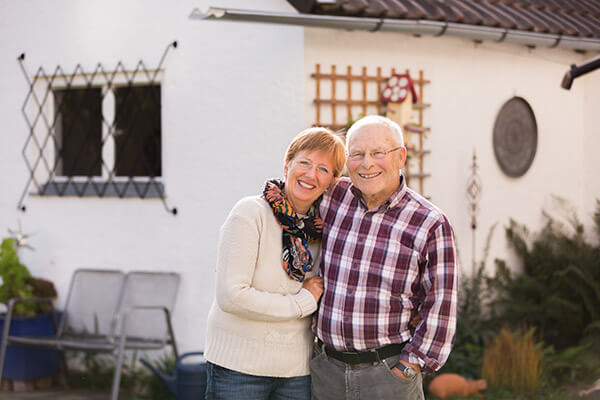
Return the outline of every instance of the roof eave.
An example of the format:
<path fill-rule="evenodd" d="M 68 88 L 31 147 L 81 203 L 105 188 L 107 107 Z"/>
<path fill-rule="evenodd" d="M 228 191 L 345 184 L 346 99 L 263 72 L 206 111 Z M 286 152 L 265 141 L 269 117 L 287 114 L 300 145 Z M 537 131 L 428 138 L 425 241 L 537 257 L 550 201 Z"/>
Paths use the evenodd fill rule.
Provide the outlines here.
<path fill-rule="evenodd" d="M 286 25 L 351 30 L 399 32 L 416 35 L 423 35 L 440 36 L 444 35 L 480 41 L 504 42 L 517 43 L 532 47 L 540 46 L 565 48 L 580 51 L 600 52 L 600 39 L 565 36 L 553 34 L 546 34 L 508 29 L 454 23 L 438 21 L 366 18 L 275 12 L 210 7 L 206 14 L 195 8 L 189 16 L 193 19 L 250 22 Z"/>

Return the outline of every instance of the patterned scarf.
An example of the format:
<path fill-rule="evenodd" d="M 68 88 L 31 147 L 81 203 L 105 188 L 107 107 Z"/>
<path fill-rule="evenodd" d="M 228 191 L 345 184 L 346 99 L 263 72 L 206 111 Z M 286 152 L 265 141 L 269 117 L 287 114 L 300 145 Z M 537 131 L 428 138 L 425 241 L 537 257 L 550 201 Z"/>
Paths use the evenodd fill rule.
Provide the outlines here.
<path fill-rule="evenodd" d="M 303 283 L 305 274 L 313 269 L 313 259 L 309 249 L 308 243 L 321 238 L 322 228 L 322 221 L 317 214 L 316 208 L 313 204 L 308 212 L 308 218 L 300 218 L 294 210 L 285 195 L 284 190 L 284 183 L 277 179 L 267 180 L 263 192 L 263 196 L 270 205 L 275 216 L 283 229 L 282 238 L 283 252 L 282 256 L 284 269 L 290 278 Z"/>

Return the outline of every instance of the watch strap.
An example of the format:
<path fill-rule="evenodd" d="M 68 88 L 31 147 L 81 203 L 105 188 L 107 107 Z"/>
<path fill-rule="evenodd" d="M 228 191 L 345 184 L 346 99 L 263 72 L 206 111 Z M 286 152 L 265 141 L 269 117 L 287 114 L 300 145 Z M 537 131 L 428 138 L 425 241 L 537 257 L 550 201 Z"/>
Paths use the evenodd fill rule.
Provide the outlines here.
<path fill-rule="evenodd" d="M 403 364 L 399 360 L 394 366 L 394 368 L 398 368 L 407 379 L 413 379 L 416 377 L 417 373 L 415 369 L 411 367 L 407 366 Z"/>

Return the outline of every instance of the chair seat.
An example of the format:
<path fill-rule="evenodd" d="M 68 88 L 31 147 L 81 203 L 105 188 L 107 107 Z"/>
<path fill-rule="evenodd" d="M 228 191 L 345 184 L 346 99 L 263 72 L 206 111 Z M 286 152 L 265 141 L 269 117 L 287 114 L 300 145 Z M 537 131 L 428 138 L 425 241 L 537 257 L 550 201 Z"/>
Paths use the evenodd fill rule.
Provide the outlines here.
<path fill-rule="evenodd" d="M 36 336 L 37 337 L 17 336 L 8 336 L 8 344 L 42 348 L 51 348 L 61 350 L 80 350 L 111 351 L 115 350 L 118 346 L 119 342 L 119 338 L 110 341 L 105 337 L 61 337 L 63 338 Z M 166 344 L 162 341 L 152 341 L 142 338 L 126 338 L 125 345 L 125 349 L 137 349 L 142 350 L 161 349 Z"/>
<path fill-rule="evenodd" d="M 9 336 L 8 343 L 12 345 L 21 345 L 30 347 L 47 348 L 51 348 L 59 350 L 84 350 L 111 351 L 117 348 L 118 344 L 117 342 L 112 343 L 100 338 L 96 339 L 87 338 L 78 340 L 73 338 L 40 337 L 14 336 Z"/>

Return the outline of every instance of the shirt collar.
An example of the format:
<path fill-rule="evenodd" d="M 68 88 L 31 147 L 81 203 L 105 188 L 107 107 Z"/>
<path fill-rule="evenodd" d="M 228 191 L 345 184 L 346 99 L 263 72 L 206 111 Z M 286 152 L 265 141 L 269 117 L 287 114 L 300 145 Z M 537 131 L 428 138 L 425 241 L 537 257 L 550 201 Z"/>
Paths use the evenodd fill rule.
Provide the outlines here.
<path fill-rule="evenodd" d="M 400 182 L 398 187 L 386 201 L 380 205 L 380 207 L 376 211 L 389 209 L 398 205 L 406 192 L 407 187 L 405 181 L 403 174 L 400 177 Z M 353 194 L 358 200 L 366 209 L 366 205 L 362 199 L 362 195 L 359 189 L 351 182 L 350 189 Z"/>

